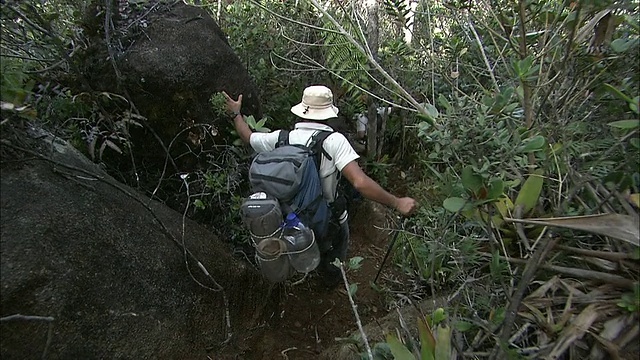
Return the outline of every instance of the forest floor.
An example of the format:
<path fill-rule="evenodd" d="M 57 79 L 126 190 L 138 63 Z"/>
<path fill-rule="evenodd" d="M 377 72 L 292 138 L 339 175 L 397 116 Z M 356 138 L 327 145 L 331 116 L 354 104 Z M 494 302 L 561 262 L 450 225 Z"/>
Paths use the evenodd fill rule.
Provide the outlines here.
<path fill-rule="evenodd" d="M 358 330 L 356 319 L 346 291 L 345 284 L 341 284 L 333 290 L 328 290 L 322 286 L 318 275 L 314 275 L 297 285 L 282 285 L 273 291 L 281 291 L 280 296 L 279 313 L 265 314 L 268 319 L 262 324 L 258 324 L 250 346 L 243 355 L 244 360 L 275 359 L 317 359 L 323 351 L 341 341 L 348 341 L 350 334 Z M 389 313 L 389 293 L 377 291 L 370 285 L 375 278 L 391 239 L 386 211 L 382 206 L 364 201 L 350 217 L 351 241 L 348 258 L 359 256 L 364 258 L 359 269 L 347 271 L 348 284 L 359 284 L 354 298 L 359 316 L 363 325 L 373 322 Z M 393 264 L 391 255 L 387 260 L 376 284 L 380 285 L 389 279 L 404 276 Z"/>

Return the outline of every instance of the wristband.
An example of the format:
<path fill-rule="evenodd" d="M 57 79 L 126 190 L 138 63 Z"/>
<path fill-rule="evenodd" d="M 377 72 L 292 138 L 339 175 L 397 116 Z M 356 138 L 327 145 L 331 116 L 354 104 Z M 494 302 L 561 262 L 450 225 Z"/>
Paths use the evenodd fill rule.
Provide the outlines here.
<path fill-rule="evenodd" d="M 238 115 L 242 115 L 241 114 L 240 112 L 233 112 L 231 115 L 231 119 L 234 120 L 236 116 L 237 117 Z"/>

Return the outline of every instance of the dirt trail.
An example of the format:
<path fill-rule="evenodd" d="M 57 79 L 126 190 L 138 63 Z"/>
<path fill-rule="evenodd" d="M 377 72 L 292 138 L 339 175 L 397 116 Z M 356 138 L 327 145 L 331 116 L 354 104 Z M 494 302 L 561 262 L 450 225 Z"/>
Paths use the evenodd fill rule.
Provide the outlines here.
<path fill-rule="evenodd" d="M 255 334 L 250 341 L 250 347 L 246 349 L 243 358 L 248 360 L 277 359 L 317 359 L 321 352 L 339 341 L 345 341 L 349 334 L 357 330 L 356 320 L 343 284 L 331 291 L 322 288 L 319 277 L 315 275 L 298 285 L 292 286 L 280 286 L 273 290 L 278 292 L 280 303 L 276 311 L 265 315 L 269 319 L 261 324 L 256 324 Z M 350 219 L 351 233 L 351 244 L 348 257 L 360 256 L 364 258 L 361 269 L 347 272 L 348 282 L 358 284 L 355 301 L 358 307 L 358 312 L 363 325 L 383 317 L 388 313 L 384 295 L 374 290 L 370 285 L 375 277 L 387 247 L 388 233 L 375 227 L 384 228 L 386 223 L 384 207 L 366 202 L 360 205 Z M 383 274 L 393 271 L 389 259 L 383 270 Z"/>

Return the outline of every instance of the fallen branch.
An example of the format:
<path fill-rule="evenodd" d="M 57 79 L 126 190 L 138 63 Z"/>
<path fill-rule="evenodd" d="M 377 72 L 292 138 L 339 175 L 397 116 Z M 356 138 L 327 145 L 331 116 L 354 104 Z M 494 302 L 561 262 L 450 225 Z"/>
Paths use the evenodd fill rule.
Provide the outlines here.
<path fill-rule="evenodd" d="M 552 265 L 546 265 L 539 265 L 539 269 L 554 271 L 562 274 L 585 279 L 593 280 L 629 289 L 633 289 L 636 283 L 634 280 L 628 279 L 618 275 L 610 274 L 596 271 Z M 516 258 L 507 258 L 500 256 L 501 259 L 506 260 L 513 263 L 526 265 L 529 261 Z M 484 256 L 489 257 L 493 256 L 493 255 L 486 253 L 479 253 Z"/>
<path fill-rule="evenodd" d="M 4 317 L 0 318 L 0 322 L 11 321 L 41 321 L 52 322 L 55 320 L 53 317 L 33 316 L 29 315 L 13 314 L 15 315 L 11 315 Z"/>
<path fill-rule="evenodd" d="M 512 328 L 516 318 L 518 308 L 519 308 L 525 292 L 527 288 L 530 284 L 534 277 L 536 272 L 548 251 L 554 245 L 555 241 L 548 236 L 545 236 L 529 260 L 522 260 L 522 263 L 526 264 L 517 288 L 510 300 L 509 305 L 505 313 L 505 318 L 502 324 L 502 328 L 498 342 L 494 348 L 490 359 L 502 358 L 507 355 L 503 352 L 507 349 L 500 344 L 506 344 L 510 337 Z M 517 260 L 521 259 L 509 258 L 508 261 Z M 504 256 L 499 257 L 506 259 Z"/>
<path fill-rule="evenodd" d="M 601 251 L 585 249 L 571 247 L 563 245 L 557 245 L 556 248 L 562 250 L 570 252 L 576 254 L 608 260 L 616 262 L 622 260 L 631 259 L 630 255 L 626 253 L 606 251 Z"/>

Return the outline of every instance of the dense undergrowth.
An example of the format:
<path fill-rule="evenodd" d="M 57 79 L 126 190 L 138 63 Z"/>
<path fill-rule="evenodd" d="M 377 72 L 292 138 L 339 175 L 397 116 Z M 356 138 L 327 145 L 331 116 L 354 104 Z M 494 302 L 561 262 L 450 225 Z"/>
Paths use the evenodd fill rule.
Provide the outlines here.
<path fill-rule="evenodd" d="M 413 10 L 400 1 L 386 0 L 379 9 L 379 49 L 375 55 L 367 53 L 366 17 L 358 3 L 341 6 L 326 4 L 321 13 L 312 2 L 237 2 L 224 6 L 208 1 L 197 2 L 212 12 L 261 91 L 267 118 L 255 128 L 290 127 L 289 107 L 299 101 L 300 90 L 307 84 L 324 83 L 333 88 L 345 123 L 353 130 L 353 116 L 373 106 L 395 106 L 377 139 L 382 149 L 362 162 L 368 173 L 385 186 L 397 188 L 422 202 L 418 214 L 402 222 L 394 253 L 394 264 L 413 277 L 412 283 L 389 281 L 386 289 L 395 303 L 401 305 L 445 294 L 448 305 L 440 315 L 428 314 L 419 342 L 392 338 L 369 354 L 374 357 L 430 358 L 447 343 L 449 351 L 468 358 L 539 358 L 543 356 L 566 358 L 624 356 L 627 345 L 637 343 L 640 302 L 638 283 L 639 131 L 638 4 L 631 1 L 538 1 L 420 2 Z M 123 94 L 86 93 L 59 85 L 54 81 L 78 70 L 66 51 L 84 41 L 79 25 L 82 3 L 61 0 L 43 5 L 3 2 L 2 93 L 3 129 L 26 122 L 40 122 L 109 168 L 109 156 L 131 157 L 129 127 L 141 127 L 139 116 L 123 105 Z M 158 196 L 200 222 L 217 224 L 224 236 L 240 246 L 245 239 L 237 214 L 246 189 L 243 180 L 249 154 L 245 150 L 227 144 L 198 155 L 208 166 L 163 185 L 164 168 L 137 169 L 151 179 L 144 190 Z M 105 117 L 105 109 L 118 114 Z M 222 107 L 213 97 L 212 107 Z"/>

